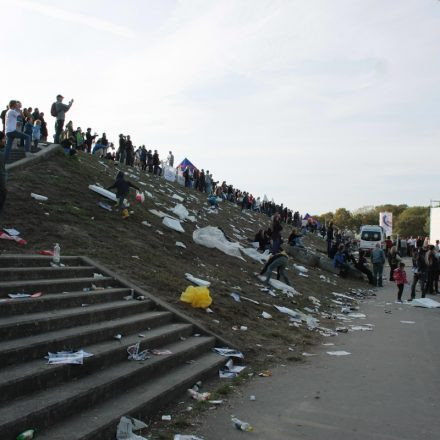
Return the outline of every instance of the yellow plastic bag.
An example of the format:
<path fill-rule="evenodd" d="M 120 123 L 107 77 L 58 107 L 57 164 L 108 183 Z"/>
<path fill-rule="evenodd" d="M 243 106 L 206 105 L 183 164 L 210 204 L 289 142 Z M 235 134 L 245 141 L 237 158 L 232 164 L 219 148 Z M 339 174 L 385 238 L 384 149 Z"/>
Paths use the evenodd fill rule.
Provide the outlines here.
<path fill-rule="evenodd" d="M 180 299 L 184 302 L 189 303 L 195 308 L 208 308 L 212 303 L 212 299 L 208 288 L 203 286 L 188 286 L 184 292 L 182 292 Z"/>

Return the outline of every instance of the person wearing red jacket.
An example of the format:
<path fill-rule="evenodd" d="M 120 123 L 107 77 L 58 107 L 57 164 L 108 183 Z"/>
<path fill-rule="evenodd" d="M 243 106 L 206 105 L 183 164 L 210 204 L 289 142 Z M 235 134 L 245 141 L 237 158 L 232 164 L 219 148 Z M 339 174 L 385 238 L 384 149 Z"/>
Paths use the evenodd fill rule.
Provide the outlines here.
<path fill-rule="evenodd" d="M 399 267 L 394 270 L 393 275 L 394 281 L 395 281 L 398 288 L 398 297 L 397 301 L 402 303 L 402 296 L 405 283 L 406 284 L 408 284 L 407 277 L 406 273 L 404 269 L 405 265 L 403 262 L 399 262 Z"/>

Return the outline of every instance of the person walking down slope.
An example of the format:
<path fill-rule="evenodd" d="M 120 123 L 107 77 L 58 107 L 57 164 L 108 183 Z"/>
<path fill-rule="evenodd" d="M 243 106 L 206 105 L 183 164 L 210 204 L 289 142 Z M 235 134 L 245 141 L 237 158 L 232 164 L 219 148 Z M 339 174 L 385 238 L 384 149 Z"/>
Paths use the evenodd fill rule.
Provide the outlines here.
<path fill-rule="evenodd" d="M 402 296 L 405 284 L 408 284 L 406 273 L 404 269 L 405 265 L 403 262 L 399 262 L 399 267 L 394 270 L 393 274 L 393 278 L 396 283 L 398 289 L 397 296 L 398 294 L 397 300 L 398 302 L 402 302 Z"/>
<path fill-rule="evenodd" d="M 288 256 L 285 251 L 281 251 L 270 258 L 265 265 L 261 271 L 260 274 L 266 277 L 265 284 L 269 285 L 272 272 L 276 269 L 277 271 L 277 279 L 282 281 L 286 284 L 290 286 L 291 285 L 290 281 L 285 273 L 285 269 L 287 265 L 288 260 Z"/>
<path fill-rule="evenodd" d="M 379 287 L 383 287 L 383 269 L 385 262 L 385 254 L 379 243 L 377 243 L 374 250 L 372 252 L 371 256 L 371 260 L 373 267 L 373 277 L 374 285 Z"/>
<path fill-rule="evenodd" d="M 106 189 L 109 190 L 116 188 L 116 196 L 118 200 L 117 209 L 122 212 L 122 216 L 124 219 L 129 216 L 128 209 L 124 208 L 124 200 L 129 193 L 130 188 L 133 188 L 140 192 L 140 190 L 137 186 L 128 181 L 124 179 L 124 173 L 120 170 L 117 175 L 115 183 Z"/>
<path fill-rule="evenodd" d="M 56 118 L 55 129 L 54 143 L 58 144 L 60 140 L 60 136 L 63 131 L 65 119 L 65 113 L 70 110 L 73 103 L 73 98 L 67 105 L 62 102 L 64 98 L 60 93 L 56 98 L 56 102 L 52 103 L 51 114 Z"/>

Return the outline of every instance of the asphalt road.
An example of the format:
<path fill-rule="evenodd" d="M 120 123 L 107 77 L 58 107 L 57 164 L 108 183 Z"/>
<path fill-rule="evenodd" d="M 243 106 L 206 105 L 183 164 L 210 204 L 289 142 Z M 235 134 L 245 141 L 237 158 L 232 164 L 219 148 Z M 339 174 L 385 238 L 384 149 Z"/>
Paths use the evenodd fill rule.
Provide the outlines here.
<path fill-rule="evenodd" d="M 369 300 L 362 305 L 360 312 L 365 313 L 368 318 L 355 320 L 360 324 L 374 324 L 374 331 L 357 331 L 324 340 L 336 344 L 330 347 L 318 346 L 310 352 L 318 354 L 309 358 L 304 364 L 277 368 L 273 370 L 273 376 L 268 378 L 257 378 L 241 389 L 241 396 L 233 398 L 225 406 L 207 414 L 205 422 L 197 434 L 208 440 L 262 439 L 267 440 L 293 439 L 332 440 L 440 440 L 440 352 L 438 345 L 440 330 L 440 309 L 429 309 L 395 304 L 397 289 L 393 283 L 386 282 L 384 288 L 379 291 L 376 299 Z M 231 414 L 253 425 L 254 432 L 242 432 L 235 429 L 230 421 Z M 330 350 L 346 350 L 352 354 L 348 356 L 334 357 L 325 353 Z M 409 297 L 409 288 L 405 287 L 404 299 Z M 256 401 L 249 401 L 250 395 L 256 395 Z M 385 313 L 385 307 L 391 308 L 391 314 Z M 400 322 L 414 320 L 414 324 Z M 386 301 L 392 305 L 385 306 Z"/>

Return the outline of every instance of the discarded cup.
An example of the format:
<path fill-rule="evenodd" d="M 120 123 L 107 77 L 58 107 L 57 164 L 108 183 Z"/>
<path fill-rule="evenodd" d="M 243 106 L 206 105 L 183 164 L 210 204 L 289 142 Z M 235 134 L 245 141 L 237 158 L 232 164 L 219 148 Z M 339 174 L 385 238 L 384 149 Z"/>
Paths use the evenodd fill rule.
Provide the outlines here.
<path fill-rule="evenodd" d="M 252 426 L 248 423 L 240 420 L 240 419 L 233 417 L 231 420 L 236 429 L 247 432 L 249 432 L 253 431 L 253 430 Z"/>

